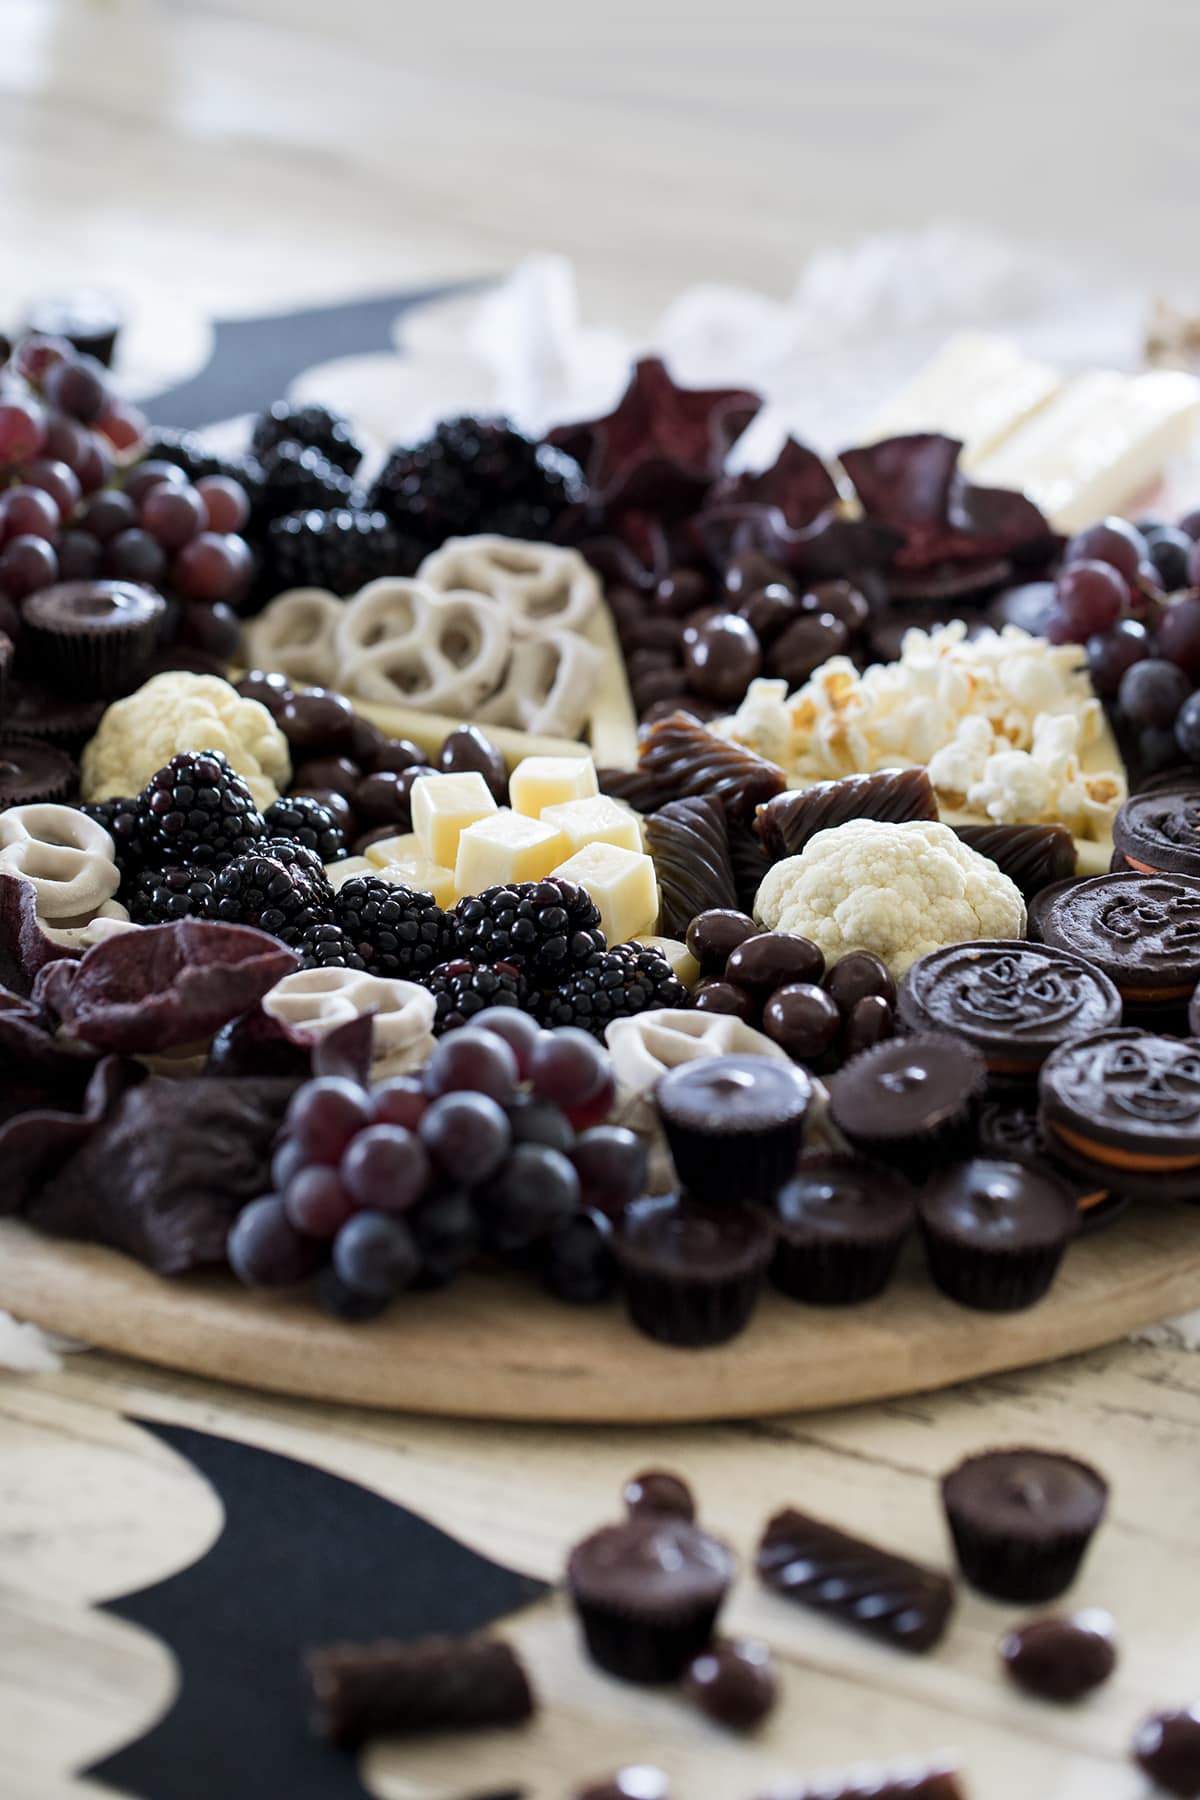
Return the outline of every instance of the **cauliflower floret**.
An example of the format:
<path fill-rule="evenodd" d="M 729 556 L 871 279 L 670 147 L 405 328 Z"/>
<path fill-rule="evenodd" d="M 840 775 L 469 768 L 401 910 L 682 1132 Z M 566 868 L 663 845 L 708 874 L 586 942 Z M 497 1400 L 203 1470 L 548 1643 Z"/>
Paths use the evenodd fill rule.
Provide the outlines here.
<path fill-rule="evenodd" d="M 767 929 L 797 932 L 819 945 L 829 962 L 860 948 L 876 953 L 898 978 L 920 957 L 941 946 L 981 938 L 1022 938 L 1026 927 L 1026 909 L 1018 887 L 989 860 L 968 849 L 949 827 L 933 822 L 887 823 L 870 820 L 853 820 L 814 835 L 800 855 L 782 860 L 769 870 L 756 895 L 755 916 Z"/>
<path fill-rule="evenodd" d="M 97 733 L 84 749 L 81 766 L 82 798 L 90 802 L 137 794 L 147 781 L 179 752 L 194 750 L 220 751 L 246 782 L 260 811 L 274 802 L 289 782 L 291 771 L 287 740 L 263 704 L 242 697 L 232 685 L 217 677 L 170 671 L 154 677 L 126 699 L 114 703 L 104 713 Z"/>

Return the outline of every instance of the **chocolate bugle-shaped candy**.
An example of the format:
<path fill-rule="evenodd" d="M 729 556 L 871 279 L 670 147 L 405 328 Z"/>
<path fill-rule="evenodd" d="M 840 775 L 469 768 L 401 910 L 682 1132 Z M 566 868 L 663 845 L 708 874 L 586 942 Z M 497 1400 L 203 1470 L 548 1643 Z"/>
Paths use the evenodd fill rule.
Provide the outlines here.
<path fill-rule="evenodd" d="M 755 822 L 763 847 L 774 862 L 800 853 L 809 840 L 818 832 L 858 818 L 891 823 L 938 820 L 937 801 L 927 773 L 922 767 L 851 775 L 780 794 L 761 809 Z"/>
<path fill-rule="evenodd" d="M 313 1703 L 313 1727 L 318 1736 L 339 1744 L 356 1744 L 381 1733 L 411 1733 L 423 1730 L 516 1724 L 532 1716 L 534 1697 L 523 1666 L 509 1644 L 490 1638 L 431 1637 L 411 1642 L 383 1640 L 365 1644 L 335 1644 L 311 1652 L 305 1661 Z"/>
<path fill-rule="evenodd" d="M 948 1575 L 908 1560 L 793 1509 L 785 1509 L 769 1520 L 757 1556 L 757 1568 L 762 1582 L 788 1598 L 843 1619 L 898 1647 L 920 1652 L 930 1649 L 943 1635 L 953 1604 L 953 1587 Z"/>
<path fill-rule="evenodd" d="M 660 892 L 660 931 L 668 937 L 683 939 L 694 916 L 711 909 L 736 909 L 738 902 L 731 863 L 724 809 L 716 796 L 677 799 L 647 817 L 645 824 L 645 845 L 654 861 Z"/>
<path fill-rule="evenodd" d="M 678 711 L 655 723 L 645 735 L 639 753 L 639 769 L 665 784 L 676 797 L 713 794 L 718 798 L 732 819 L 752 820 L 755 809 L 785 789 L 786 778 L 781 768 L 741 745 L 722 738 L 686 712 Z"/>
<path fill-rule="evenodd" d="M 955 826 L 956 835 L 971 849 L 994 862 L 1015 884 L 1027 899 L 1053 883 L 1073 877 L 1076 872 L 1076 850 L 1073 837 L 1063 825 L 980 824 Z"/>

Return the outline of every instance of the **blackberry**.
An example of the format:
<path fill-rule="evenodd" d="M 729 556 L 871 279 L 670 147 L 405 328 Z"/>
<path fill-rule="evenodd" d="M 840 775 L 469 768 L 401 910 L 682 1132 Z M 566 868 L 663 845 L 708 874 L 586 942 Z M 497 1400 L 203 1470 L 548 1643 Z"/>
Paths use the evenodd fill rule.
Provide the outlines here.
<path fill-rule="evenodd" d="M 371 581 L 384 576 L 413 575 L 426 550 L 423 545 L 397 531 L 384 513 L 339 507 L 334 510 L 310 509 L 287 513 L 270 521 L 264 551 L 263 583 L 270 586 L 272 594 L 296 587 L 318 587 L 347 598 Z"/>
<path fill-rule="evenodd" d="M 317 450 L 285 440 L 274 447 L 263 460 L 263 486 L 258 510 L 262 520 L 271 520 L 300 509 L 360 508 L 363 496 L 352 477 Z"/>
<path fill-rule="evenodd" d="M 442 422 L 430 437 L 413 446 L 394 448 L 370 491 L 369 501 L 430 550 L 454 536 L 487 533 L 538 540 L 549 538 L 561 512 L 585 498 L 586 486 L 580 466 L 559 450 L 533 442 L 501 419 L 483 420 L 467 417 Z"/>
<path fill-rule="evenodd" d="M 420 977 L 421 984 L 433 994 L 437 1006 L 433 1030 L 437 1037 L 466 1024 L 482 1010 L 496 1006 L 507 1006 L 528 1009 L 529 991 L 521 970 L 509 962 L 481 963 L 462 958 L 442 963 Z"/>
<path fill-rule="evenodd" d="M 257 457 L 215 454 L 192 432 L 162 428 L 151 431 L 146 440 L 145 459 L 171 462 L 182 469 L 191 483 L 212 475 L 224 475 L 236 482 L 245 490 L 253 508 L 260 496 L 264 472 Z"/>
<path fill-rule="evenodd" d="M 354 437 L 351 422 L 343 415 L 320 404 L 297 407 L 281 400 L 275 402 L 256 418 L 251 437 L 250 449 L 253 455 L 261 459 L 278 444 L 289 440 L 320 451 L 325 457 L 349 474 L 353 474 L 363 459 L 364 448 Z"/>
<path fill-rule="evenodd" d="M 88 817 L 99 823 L 108 831 L 114 842 L 114 859 L 124 881 L 133 879 L 144 867 L 144 848 L 142 843 L 140 805 L 138 797 L 123 797 L 101 802 L 82 804 L 78 809 Z"/>
<path fill-rule="evenodd" d="M 295 947 L 313 925 L 333 922 L 333 892 L 317 853 L 291 840 L 270 838 L 230 861 L 216 876 L 212 916 L 218 920 L 254 926 Z"/>
<path fill-rule="evenodd" d="M 124 902 L 134 923 L 141 925 L 164 923 L 190 917 L 205 918 L 210 917 L 215 895 L 215 871 L 205 867 L 180 866 L 163 869 L 144 870 L 136 876 L 130 889 L 122 891 Z"/>
<path fill-rule="evenodd" d="M 554 987 L 606 946 L 598 909 L 586 890 L 570 882 L 554 877 L 536 883 L 528 882 L 494 887 L 459 901 L 451 912 L 460 953 L 478 962 L 508 961 L 520 966 L 533 987 Z"/>
<path fill-rule="evenodd" d="M 324 922 L 312 926 L 304 933 L 297 946 L 303 967 L 309 969 L 331 967 L 339 967 L 360 970 L 365 968 L 364 962 L 343 930 L 333 922 Z"/>
<path fill-rule="evenodd" d="M 455 944 L 453 925 L 430 894 L 371 876 L 356 876 L 343 883 L 335 898 L 333 916 L 370 973 L 389 978 L 419 979 L 452 954 Z"/>
<path fill-rule="evenodd" d="M 137 799 L 143 857 L 147 863 L 161 868 L 186 863 L 219 868 L 266 836 L 266 827 L 247 785 L 219 751 L 191 751 L 178 754 L 148 782 Z"/>
<path fill-rule="evenodd" d="M 330 810 L 309 795 L 285 796 L 272 804 L 263 815 L 268 836 L 279 838 L 291 838 L 318 854 L 323 866 L 344 859 L 347 853 L 345 837 Z"/>
<path fill-rule="evenodd" d="M 609 1022 L 657 1008 L 680 1008 L 689 1005 L 690 995 L 661 953 L 634 942 L 597 953 L 552 992 L 543 996 L 537 1010 L 543 1026 L 577 1026 L 601 1038 Z"/>

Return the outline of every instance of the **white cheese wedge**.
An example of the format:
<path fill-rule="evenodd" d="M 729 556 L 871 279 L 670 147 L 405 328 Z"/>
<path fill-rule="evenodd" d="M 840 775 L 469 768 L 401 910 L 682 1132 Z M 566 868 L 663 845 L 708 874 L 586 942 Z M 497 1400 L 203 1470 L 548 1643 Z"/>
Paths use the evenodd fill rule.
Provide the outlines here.
<path fill-rule="evenodd" d="M 514 810 L 529 817 L 538 818 L 547 807 L 597 795 L 599 790 L 595 767 L 591 757 L 563 757 L 529 756 L 518 763 L 510 775 L 509 786 L 510 801 Z"/>
<path fill-rule="evenodd" d="M 432 894 L 438 905 L 444 908 L 452 904 L 456 896 L 453 870 L 433 862 L 422 850 L 415 834 L 410 833 L 379 840 L 367 847 L 366 858 L 370 873 L 384 880 Z"/>
<path fill-rule="evenodd" d="M 434 865 L 449 869 L 454 868 L 460 834 L 474 822 L 497 811 L 496 803 L 481 773 L 471 772 L 429 775 L 415 782 L 411 791 L 412 827 L 422 852 Z"/>
<path fill-rule="evenodd" d="M 658 915 L 658 892 L 653 861 L 650 856 L 605 843 L 594 843 L 580 850 L 551 872 L 585 888 L 600 910 L 602 927 L 609 945 L 622 943 L 655 931 Z"/>
<path fill-rule="evenodd" d="M 540 819 L 561 832 L 566 839 L 572 852 L 594 842 L 606 842 L 628 850 L 641 851 L 643 847 L 641 828 L 637 814 L 625 804 L 607 795 L 598 794 L 592 797 L 544 807 Z"/>
<path fill-rule="evenodd" d="M 923 432 L 941 432 L 960 440 L 964 446 L 961 466 L 970 469 L 1055 396 L 1064 384 L 1058 371 L 1025 355 L 1016 345 L 1002 337 L 980 332 L 963 332 L 955 335 L 869 418 L 856 441 L 872 444 L 888 437 Z"/>
<path fill-rule="evenodd" d="M 490 887 L 516 882 L 536 882 L 546 877 L 569 849 L 568 839 L 550 822 L 530 818 L 504 807 L 468 826 L 459 837 L 454 879 L 458 895 L 477 894 Z"/>
<path fill-rule="evenodd" d="M 1033 416 L 972 471 L 983 485 L 1023 490 L 1040 507 L 1057 530 L 1070 534 L 1121 508 L 1158 479 L 1169 459 L 1189 449 L 1200 423 L 1200 382 L 1182 371 L 1154 370 L 1133 377 L 1112 371 L 1094 371 L 1075 377 L 1052 403 Z"/>

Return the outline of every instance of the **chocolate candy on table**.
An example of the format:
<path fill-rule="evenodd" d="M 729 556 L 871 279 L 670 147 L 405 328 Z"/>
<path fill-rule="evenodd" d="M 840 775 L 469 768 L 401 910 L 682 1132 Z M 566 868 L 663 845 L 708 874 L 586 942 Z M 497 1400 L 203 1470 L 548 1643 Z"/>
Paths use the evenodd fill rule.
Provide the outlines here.
<path fill-rule="evenodd" d="M 1067 1702 L 1081 1698 L 1106 1681 L 1117 1665 L 1117 1651 L 1114 1620 L 1102 1609 L 1088 1609 L 1069 1615 L 1036 1618 L 1007 1632 L 997 1646 L 1004 1669 L 1016 1685 L 1041 1698 Z"/>
<path fill-rule="evenodd" d="M 525 1670 L 513 1649 L 503 1641 L 487 1638 L 432 1637 L 409 1643 L 387 1640 L 364 1644 L 336 1644 L 313 1651 L 305 1660 L 313 1703 L 313 1727 L 317 1735 L 337 1744 L 356 1745 L 381 1733 L 406 1733 L 432 1729 L 507 1725 L 523 1722 L 532 1715 L 536 1703 Z"/>
<path fill-rule="evenodd" d="M 1143 1720 L 1136 1731 L 1132 1748 L 1133 1759 L 1161 1790 L 1182 1800 L 1193 1800 L 1200 1795 L 1200 1704 L 1181 1709 L 1159 1712 Z"/>
<path fill-rule="evenodd" d="M 717 1640 L 692 1661 L 685 1677 L 685 1694 L 713 1722 L 735 1731 L 746 1732 L 753 1730 L 773 1708 L 778 1696 L 778 1684 L 767 1644 L 754 1640 Z"/>
<path fill-rule="evenodd" d="M 646 733 L 639 752 L 639 768 L 679 796 L 715 793 L 732 819 L 751 820 L 757 807 L 784 790 L 787 781 L 781 768 L 744 747 L 721 738 L 685 711 L 676 711 L 655 722 Z"/>
<path fill-rule="evenodd" d="M 566 1583 L 577 1611 L 589 1655 L 602 1669 L 628 1682 L 655 1683 L 676 1680 L 710 1640 L 717 1616 L 737 1567 L 734 1556 L 723 1542 L 687 1520 L 664 1513 L 640 1510 L 622 1522 L 596 1531 L 574 1547 L 567 1562 Z"/>
<path fill-rule="evenodd" d="M 906 1559 L 794 1509 L 785 1509 L 769 1520 L 757 1554 L 756 1568 L 763 1583 L 784 1597 L 839 1618 L 896 1647 L 924 1653 L 937 1644 L 946 1629 L 955 1596 L 949 1576 Z"/>
<path fill-rule="evenodd" d="M 1039 1125 L 1052 1156 L 1074 1174 L 1134 1199 L 1161 1200 L 1200 1198 L 1200 1049 L 1193 1041 L 1131 1029 L 1113 1029 L 1061 1045 L 1045 1062 L 1039 1076 Z"/>
<path fill-rule="evenodd" d="M 1047 945 L 998 940 L 978 940 L 937 949 L 918 959 L 905 976 L 899 996 L 900 1019 L 911 1031 L 943 1030 L 961 1037 L 981 1052 L 993 1079 L 1031 1082 L 1046 1057 L 1062 1042 L 1120 1024 L 1122 999 L 1111 980 L 1079 955 Z"/>
<path fill-rule="evenodd" d="M 921 768 L 849 776 L 816 784 L 803 790 L 788 790 L 768 800 L 757 815 L 756 826 L 763 847 L 774 861 L 798 854 L 816 833 L 860 817 L 888 823 L 938 820 L 937 802 L 927 772 Z"/>
<path fill-rule="evenodd" d="M 668 1471 L 658 1470 L 646 1470 L 633 1477 L 624 1487 L 623 1497 L 627 1510 L 631 1515 L 641 1511 L 664 1513 L 692 1521 L 695 1517 L 695 1503 L 691 1490 L 681 1477 Z"/>
<path fill-rule="evenodd" d="M 990 1450 L 964 1460 L 942 1480 L 942 1499 L 962 1575 L 973 1588 L 996 1599 L 1036 1604 L 1056 1599 L 1071 1585 L 1107 1504 L 1108 1484 L 1093 1467 L 1075 1458 L 1033 1447 Z"/>
<path fill-rule="evenodd" d="M 685 941 L 704 975 L 723 973 L 728 956 L 741 943 L 758 933 L 759 928 L 749 915 L 732 909 L 715 909 L 696 914 L 687 927 Z"/>
<path fill-rule="evenodd" d="M 793 1299 L 813 1305 L 843 1305 L 863 1302 L 884 1290 L 894 1269 L 902 1243 L 916 1219 L 916 1206 L 911 1184 L 876 1164 L 839 1152 L 806 1151 L 797 1162 L 796 1172 L 776 1196 L 774 1207 L 777 1241 L 769 1275 L 775 1287 Z"/>
<path fill-rule="evenodd" d="M 1200 977 L 1200 880 L 1185 875 L 1107 874 L 1051 890 L 1036 914 L 1041 941 L 1083 956 L 1110 977 L 1122 995 L 1128 1021 L 1138 1014 L 1184 1008 Z"/>
<path fill-rule="evenodd" d="M 967 847 L 990 859 L 1014 882 L 1027 900 L 1050 885 L 1074 878 L 1076 871 L 1076 847 L 1072 835 L 1061 825 L 986 824 L 954 826 L 955 833 Z"/>
<path fill-rule="evenodd" d="M 1142 873 L 1166 873 L 1200 877 L 1200 794 L 1195 785 L 1185 785 L 1130 796 L 1116 813 L 1112 830 L 1114 848 L 1129 869 Z"/>
<path fill-rule="evenodd" d="M 1079 1215 L 1073 1192 L 1048 1170 L 1021 1163 L 979 1157 L 937 1169 L 921 1191 L 919 1203 L 921 1225 L 931 1275 L 939 1290 L 964 1305 L 987 1311 L 1010 1311 L 1025 1308 L 1043 1297 L 1055 1277 L 1066 1246 L 1078 1229 Z"/>
<path fill-rule="evenodd" d="M 669 1784 L 665 1773 L 652 1765 L 630 1765 L 616 1771 L 612 1776 L 577 1791 L 574 1800 L 669 1800 Z"/>
<path fill-rule="evenodd" d="M 57 583 L 29 595 L 23 606 L 21 655 L 37 675 L 68 697 L 113 699 L 132 690 L 144 677 L 168 612 L 165 599 L 147 587 L 123 581 L 83 580 Z"/>
<path fill-rule="evenodd" d="M 824 974 L 823 985 L 844 1012 L 850 1013 L 860 1000 L 870 997 L 882 998 L 891 1009 L 896 1003 L 896 985 L 894 979 L 880 958 L 871 951 L 858 950 L 848 952 L 837 960 Z"/>
<path fill-rule="evenodd" d="M 755 632 L 746 619 L 735 613 L 717 613 L 708 616 L 694 628 L 685 629 L 683 641 L 684 665 L 688 686 L 703 697 L 736 706 L 762 668 L 762 650 Z"/>
<path fill-rule="evenodd" d="M 724 809 L 713 795 L 674 800 L 645 819 L 645 845 L 653 859 L 660 890 L 660 930 L 666 936 L 683 939 L 695 917 L 710 911 L 734 909 L 737 899 L 730 860 Z"/>
<path fill-rule="evenodd" d="M 818 1063 L 832 1050 L 842 1033 L 843 1019 L 837 1004 L 825 989 L 810 983 L 787 983 L 771 994 L 763 1007 L 762 1026 L 764 1032 L 797 1062 Z"/>
<path fill-rule="evenodd" d="M 687 1062 L 668 1071 L 657 1084 L 655 1102 L 681 1185 L 697 1200 L 717 1206 L 738 1202 L 766 1203 L 789 1176 L 799 1148 L 814 1087 L 807 1073 L 789 1064 L 762 1057 L 730 1055 Z"/>
<path fill-rule="evenodd" d="M 824 955 L 816 945 L 798 933 L 773 931 L 759 933 L 744 940 L 729 954 L 724 971 L 725 979 L 764 999 L 779 988 L 795 983 L 815 983 L 820 981 L 825 970 Z"/>
<path fill-rule="evenodd" d="M 707 979 L 698 983 L 692 994 L 692 1002 L 696 1010 L 721 1013 L 741 1019 L 744 1023 L 754 1026 L 758 1024 L 760 1010 L 757 1002 L 746 990 L 720 979 Z"/>
<path fill-rule="evenodd" d="M 754 1310 L 774 1244 L 774 1234 L 765 1212 L 759 1207 L 729 1203 L 708 1206 L 680 1194 L 647 1196 L 628 1205 L 618 1221 L 611 1246 L 622 1274 L 624 1299 L 632 1323 L 648 1337 L 680 1347 L 700 1347 L 727 1342 L 747 1326 Z"/>

